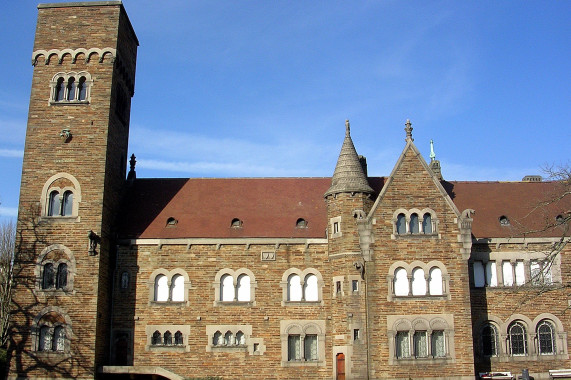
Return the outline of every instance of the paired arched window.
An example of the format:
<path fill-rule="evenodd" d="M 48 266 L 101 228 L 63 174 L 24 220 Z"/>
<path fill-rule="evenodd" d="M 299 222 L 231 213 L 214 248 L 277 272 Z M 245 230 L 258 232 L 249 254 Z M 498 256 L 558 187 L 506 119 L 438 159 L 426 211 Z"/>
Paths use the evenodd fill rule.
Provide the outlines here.
<path fill-rule="evenodd" d="M 282 361 L 284 365 L 295 366 L 302 366 L 306 365 L 311 366 L 320 365 L 324 365 L 325 355 L 325 325 L 324 321 L 282 321 L 280 329 L 281 333 L 282 347 Z"/>
<path fill-rule="evenodd" d="M 302 270 L 295 268 L 289 268 L 282 276 L 282 280 L 280 283 L 280 287 L 282 287 L 282 306 L 292 305 L 293 304 L 322 302 L 323 298 L 322 290 L 324 284 L 323 279 L 319 271 L 314 268 L 309 268 Z"/>
<path fill-rule="evenodd" d="M 160 303 L 180 303 L 188 301 L 188 290 L 190 286 L 190 282 L 186 273 L 180 269 L 175 269 L 169 272 L 163 269 L 158 269 L 152 273 L 149 285 L 151 292 L 150 301 Z"/>
<path fill-rule="evenodd" d="M 56 190 L 50 191 L 49 198 L 48 209 L 47 216 L 71 216 L 73 211 L 73 192 L 69 190 L 64 192 L 60 197 L 60 192 Z"/>
<path fill-rule="evenodd" d="M 243 268 L 236 271 L 229 269 L 222 269 L 217 274 L 213 285 L 215 289 L 215 305 L 226 303 L 245 302 L 246 303 L 255 301 L 255 288 L 257 285 L 253 273 L 247 269 Z"/>
<path fill-rule="evenodd" d="M 171 279 L 170 284 L 167 276 L 162 274 L 155 277 L 155 286 L 154 301 L 159 302 L 181 302 L 185 301 L 184 297 L 185 285 L 185 280 L 183 276 L 179 274 L 175 274 Z"/>
<path fill-rule="evenodd" d="M 451 335 L 451 330 L 446 322 L 443 318 L 437 317 L 430 320 L 415 318 L 396 319 L 393 323 L 389 322 L 393 326 L 389 331 L 389 335 L 390 339 L 394 339 L 391 343 L 392 348 L 390 354 L 390 360 L 396 359 L 445 358 L 451 356 L 448 348 L 452 346 L 448 341 Z"/>
<path fill-rule="evenodd" d="M 36 267 L 37 289 L 44 290 L 56 290 L 71 291 L 73 287 L 73 275 L 75 271 L 75 260 L 70 250 L 66 247 L 62 245 L 57 244 L 45 248 L 38 258 Z"/>
<path fill-rule="evenodd" d="M 78 217 L 78 212 L 79 204 L 81 200 L 81 189 L 77 180 L 72 176 L 66 173 L 58 173 L 50 178 L 43 186 L 41 202 L 42 210 L 42 216 L 51 217 Z"/>
<path fill-rule="evenodd" d="M 33 348 L 34 346 L 36 351 L 45 352 L 65 353 L 69 352 L 69 339 L 71 331 L 69 327 L 71 323 L 69 319 L 59 307 L 46 307 L 34 320 L 32 326 Z"/>
<path fill-rule="evenodd" d="M 445 294 L 445 281 L 441 267 L 421 264 L 423 266 L 413 266 L 411 271 L 411 266 L 403 263 L 406 267 L 402 266 L 395 269 L 392 276 L 392 295 L 400 297 L 405 296 L 441 296 Z"/>
<path fill-rule="evenodd" d="M 428 235 L 435 234 L 437 222 L 436 220 L 434 211 L 428 209 L 420 210 L 414 209 L 408 210 L 400 209 L 393 215 L 394 230 L 393 234 L 402 236 L 410 234 L 415 235 L 421 234 Z"/>
<path fill-rule="evenodd" d="M 89 92 L 92 82 L 90 74 L 86 72 L 81 72 L 79 73 L 73 72 L 67 73 L 59 73 L 54 76 L 51 82 L 52 91 L 50 99 L 51 103 L 84 103 L 89 101 Z"/>

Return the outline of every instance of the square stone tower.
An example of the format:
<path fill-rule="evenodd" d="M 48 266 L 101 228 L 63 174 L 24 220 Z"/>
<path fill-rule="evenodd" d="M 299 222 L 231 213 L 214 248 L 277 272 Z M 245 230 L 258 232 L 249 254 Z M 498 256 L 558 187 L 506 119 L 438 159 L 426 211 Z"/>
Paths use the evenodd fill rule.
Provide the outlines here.
<path fill-rule="evenodd" d="M 114 257 L 115 238 L 114 225 L 125 181 L 131 99 L 133 95 L 138 41 L 121 1 L 99 1 L 95 2 L 44 4 L 38 5 L 38 17 L 32 61 L 33 73 L 20 196 L 13 301 L 13 330 L 10 354 L 10 376 L 94 378 L 99 365 L 106 363 L 109 344 L 110 302 L 110 275 Z"/>

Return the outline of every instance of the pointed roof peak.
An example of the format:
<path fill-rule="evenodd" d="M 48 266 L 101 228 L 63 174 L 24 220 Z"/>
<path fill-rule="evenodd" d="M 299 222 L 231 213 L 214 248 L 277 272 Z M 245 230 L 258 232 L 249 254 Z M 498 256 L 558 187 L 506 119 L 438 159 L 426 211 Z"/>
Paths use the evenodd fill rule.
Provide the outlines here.
<path fill-rule="evenodd" d="M 405 128 L 404 129 L 406 133 L 406 137 L 405 141 L 407 142 L 411 141 L 411 142 L 415 140 L 412 137 L 412 129 L 413 131 L 412 125 L 409 118 L 406 122 L 405 124 Z"/>
<path fill-rule="evenodd" d="M 360 160 L 353 143 L 350 134 L 350 124 L 348 119 L 345 123 L 345 136 L 334 173 L 332 178 L 332 182 L 330 187 L 324 196 L 340 193 L 354 192 L 367 193 L 373 193 L 373 189 L 369 185 Z"/>

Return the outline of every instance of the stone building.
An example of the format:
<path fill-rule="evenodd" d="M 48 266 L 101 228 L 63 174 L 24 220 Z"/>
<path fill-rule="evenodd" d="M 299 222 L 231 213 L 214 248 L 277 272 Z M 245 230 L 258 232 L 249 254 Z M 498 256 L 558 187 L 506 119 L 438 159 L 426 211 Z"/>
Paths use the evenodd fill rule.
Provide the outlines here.
<path fill-rule="evenodd" d="M 571 328 L 565 286 L 569 286 L 569 251 L 555 255 L 569 214 L 570 201 L 546 202 L 561 191 L 557 182 L 456 182 L 444 180 L 433 153 L 428 164 L 414 145 L 411 122 L 405 123 L 405 144 L 389 177 L 368 177 L 365 158 L 358 155 L 351 138 L 349 121 L 332 178 L 136 179 L 134 156 L 126 173 L 131 99 L 134 89 L 138 40 L 120 1 L 40 4 L 32 62 L 34 69 L 21 185 L 9 378 L 132 378 L 174 379 L 215 376 L 231 379 L 437 379 L 512 378 L 527 368 L 535 379 L 571 376 L 567 333 Z"/>

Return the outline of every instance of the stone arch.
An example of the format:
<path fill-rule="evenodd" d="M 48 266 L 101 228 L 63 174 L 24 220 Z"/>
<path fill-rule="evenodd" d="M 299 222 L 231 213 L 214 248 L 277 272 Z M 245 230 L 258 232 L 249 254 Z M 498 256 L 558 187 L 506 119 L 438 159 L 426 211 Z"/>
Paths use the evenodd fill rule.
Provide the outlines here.
<path fill-rule="evenodd" d="M 56 267 L 61 263 L 67 264 L 67 285 L 62 290 L 68 292 L 73 291 L 74 285 L 74 278 L 76 274 L 76 261 L 74 255 L 70 249 L 64 245 L 60 244 L 53 244 L 44 248 L 36 260 L 36 265 L 34 269 L 34 273 L 36 280 L 35 287 L 36 291 L 46 291 L 42 288 L 43 266 L 47 263 L 53 263 Z M 56 261 L 46 258 L 52 251 L 61 251 L 67 256 L 67 260 L 60 259 Z"/>
<path fill-rule="evenodd" d="M 79 222 L 79 218 L 78 214 L 82 196 L 81 187 L 77 179 L 72 174 L 61 172 L 50 177 L 44 184 L 42 189 L 40 201 L 41 213 L 42 217 L 47 217 L 48 214 L 49 200 L 50 193 L 55 190 L 59 191 L 61 195 L 68 190 L 73 193 L 72 213 L 71 217 L 75 217 Z M 52 185 L 55 181 L 62 178 L 70 181 L 74 186 L 65 186 L 64 188 L 54 187 Z"/>

